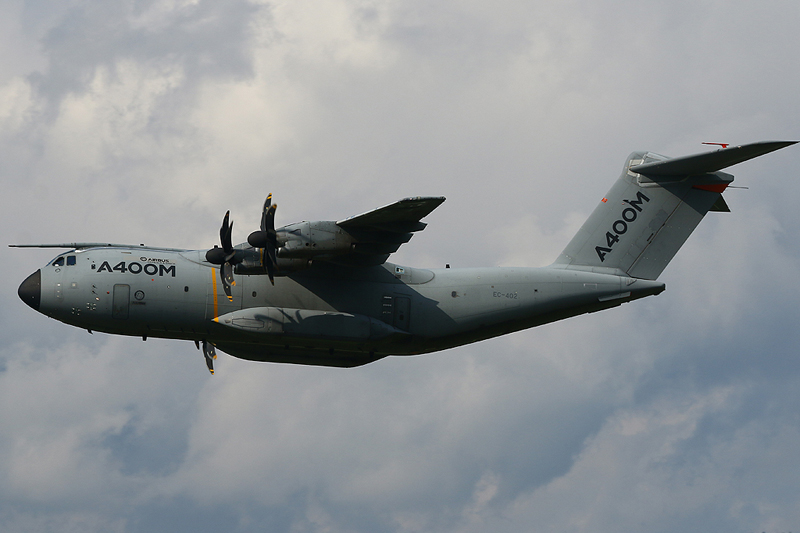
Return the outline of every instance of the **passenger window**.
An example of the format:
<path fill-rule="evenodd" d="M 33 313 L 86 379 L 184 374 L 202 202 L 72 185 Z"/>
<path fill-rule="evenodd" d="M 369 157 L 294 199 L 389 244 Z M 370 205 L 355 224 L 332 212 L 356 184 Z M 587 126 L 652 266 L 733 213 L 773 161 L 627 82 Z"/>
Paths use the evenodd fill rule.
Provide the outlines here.
<path fill-rule="evenodd" d="M 67 260 L 66 262 L 67 266 L 72 266 L 76 264 L 76 256 L 72 255 L 73 256 L 67 256 Z"/>
<path fill-rule="evenodd" d="M 59 267 L 64 265 L 64 257 L 59 257 L 53 262 L 53 266 Z"/>

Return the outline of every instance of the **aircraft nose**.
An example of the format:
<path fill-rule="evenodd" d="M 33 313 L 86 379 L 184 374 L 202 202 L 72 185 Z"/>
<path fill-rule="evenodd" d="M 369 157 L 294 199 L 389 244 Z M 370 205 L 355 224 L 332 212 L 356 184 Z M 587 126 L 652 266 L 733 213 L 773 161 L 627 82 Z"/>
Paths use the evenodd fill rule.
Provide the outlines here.
<path fill-rule="evenodd" d="M 37 270 L 23 281 L 18 290 L 19 297 L 28 305 L 35 310 L 39 310 L 41 299 L 41 270 Z"/>

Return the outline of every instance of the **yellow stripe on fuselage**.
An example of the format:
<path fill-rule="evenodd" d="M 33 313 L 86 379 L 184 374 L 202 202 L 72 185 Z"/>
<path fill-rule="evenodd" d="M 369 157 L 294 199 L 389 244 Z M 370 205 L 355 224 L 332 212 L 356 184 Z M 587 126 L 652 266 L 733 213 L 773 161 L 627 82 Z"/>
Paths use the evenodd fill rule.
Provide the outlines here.
<path fill-rule="evenodd" d="M 212 282 L 213 304 L 213 311 L 214 319 L 218 318 L 218 309 L 217 286 L 217 280 L 216 269 L 212 268 L 211 270 L 212 274 Z"/>

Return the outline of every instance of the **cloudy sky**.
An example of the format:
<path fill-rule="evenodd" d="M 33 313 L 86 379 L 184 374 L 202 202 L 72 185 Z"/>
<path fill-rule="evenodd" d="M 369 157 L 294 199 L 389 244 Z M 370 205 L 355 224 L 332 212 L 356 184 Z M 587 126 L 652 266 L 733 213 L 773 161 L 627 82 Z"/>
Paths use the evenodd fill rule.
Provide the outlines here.
<path fill-rule="evenodd" d="M 732 168 L 741 189 L 725 193 L 733 213 L 709 215 L 661 277 L 669 289 L 659 297 L 461 348 L 418 357 L 392 358 L 349 370 L 252 363 L 221 355 L 212 377 L 191 342 L 90 335 L 32 312 L 16 296 L 18 283 L 56 254 L 51 250 L 0 249 L 3 277 L 0 317 L 0 528 L 4 531 L 257 531 L 330 532 L 709 531 L 777 533 L 800 530 L 800 332 L 797 309 L 800 298 L 800 148 L 795 146 Z M 613 182 L 630 151 L 649 150 L 674 156 L 703 151 L 702 141 L 732 142 L 800 138 L 799 2 L 790 0 L 733 3 L 717 0 L 420 1 L 334 0 L 268 2 L 185 0 L 7 0 L 0 4 L 0 210 L 4 243 L 103 241 L 204 248 L 214 245 L 224 210 L 231 209 L 240 241 L 257 225 L 262 198 L 271 191 L 279 204 L 277 223 L 344 218 L 410 195 L 443 195 L 449 199 L 426 220 L 430 225 L 392 259 L 413 266 L 541 266 L 550 264 Z"/>

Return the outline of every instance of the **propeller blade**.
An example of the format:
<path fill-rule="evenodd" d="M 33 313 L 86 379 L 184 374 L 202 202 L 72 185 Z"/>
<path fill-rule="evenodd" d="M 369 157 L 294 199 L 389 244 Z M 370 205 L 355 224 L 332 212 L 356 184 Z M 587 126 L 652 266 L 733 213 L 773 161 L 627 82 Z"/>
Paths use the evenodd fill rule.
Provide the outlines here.
<path fill-rule="evenodd" d="M 267 273 L 272 284 L 274 285 L 274 277 L 277 266 L 277 234 L 274 221 L 277 204 L 272 204 L 272 194 L 270 193 L 266 199 L 262 210 L 261 229 L 250 234 L 248 238 L 248 243 L 253 247 L 262 249 L 261 261 L 262 266 L 266 267 Z"/>
<path fill-rule="evenodd" d="M 274 286 L 274 267 L 272 262 L 269 258 L 265 262 L 269 279 L 272 285 Z M 262 263 L 263 261 L 263 254 L 262 256 Z"/>
<path fill-rule="evenodd" d="M 233 267 L 230 262 L 226 262 L 221 265 L 220 271 L 220 275 L 224 291 L 229 301 L 232 301 L 233 299 L 231 291 L 231 286 L 235 284 L 235 280 L 233 276 Z"/>
<path fill-rule="evenodd" d="M 214 346 L 203 339 L 202 344 L 203 352 L 207 367 L 212 375 L 214 375 L 213 362 L 217 357 Z"/>
<path fill-rule="evenodd" d="M 264 254 L 266 258 L 265 262 L 268 273 L 269 279 L 274 287 L 274 274 L 277 267 L 276 247 L 272 243 L 268 243 L 264 250 Z"/>
<path fill-rule="evenodd" d="M 231 286 L 235 286 L 236 284 L 233 274 L 233 265 L 239 264 L 242 260 L 242 255 L 237 258 L 235 249 L 232 244 L 232 235 L 233 223 L 230 219 L 230 211 L 227 211 L 223 219 L 220 231 L 220 239 L 222 247 L 215 246 L 207 251 L 205 257 L 208 262 L 215 265 L 220 265 L 220 277 L 224 291 L 228 299 L 232 302 Z"/>
<path fill-rule="evenodd" d="M 277 249 L 277 236 L 274 221 L 277 204 L 271 204 L 271 193 L 265 202 L 261 222 L 261 231 L 252 232 L 248 238 L 248 243 L 257 248 L 266 248 L 268 243 L 273 245 Z"/>
<path fill-rule="evenodd" d="M 268 258 L 272 265 L 277 266 L 277 246 L 276 242 L 267 241 L 265 248 L 266 253 Z"/>
<path fill-rule="evenodd" d="M 272 193 L 269 193 L 265 201 L 262 212 L 261 227 L 261 231 L 267 231 L 267 216 L 271 206 Z"/>
<path fill-rule="evenodd" d="M 233 222 L 229 221 L 231 211 L 227 211 L 223 219 L 222 225 L 220 229 L 220 240 L 222 247 L 215 246 L 206 252 L 206 260 L 213 264 L 221 265 L 232 260 L 235 255 L 235 251 L 232 245 L 232 236 Z"/>
<path fill-rule="evenodd" d="M 277 246 L 277 242 L 275 225 L 274 223 L 277 204 L 271 205 L 266 213 L 266 227 L 263 231 L 267 232 L 267 237 L 270 243 Z"/>
<path fill-rule="evenodd" d="M 233 250 L 232 241 L 231 242 L 233 224 L 232 222 L 229 224 L 230 211 L 227 211 L 223 219 L 223 222 L 220 231 L 220 237 L 222 248 L 226 254 L 230 254 Z"/>

